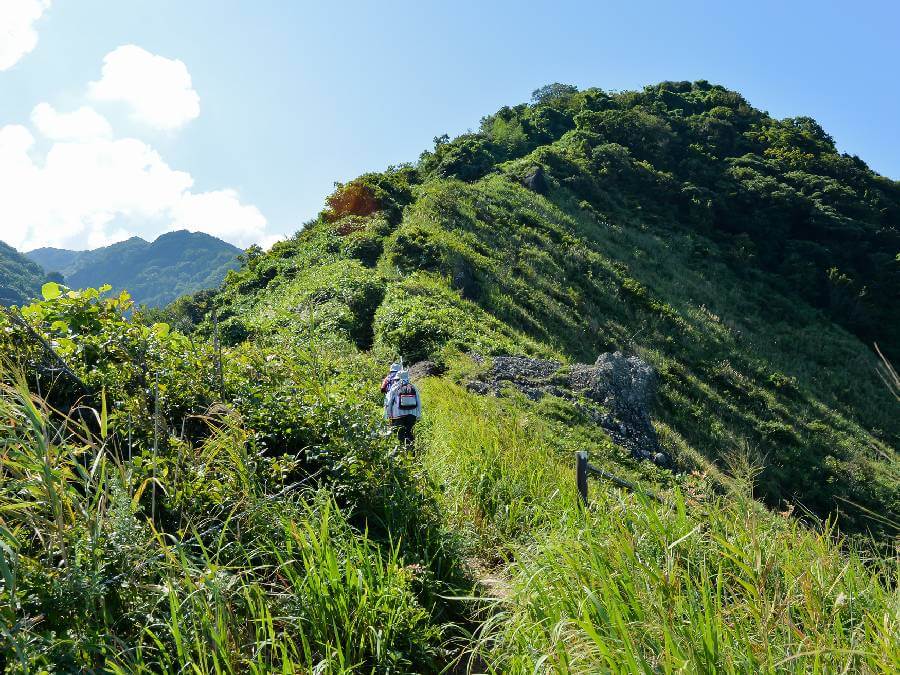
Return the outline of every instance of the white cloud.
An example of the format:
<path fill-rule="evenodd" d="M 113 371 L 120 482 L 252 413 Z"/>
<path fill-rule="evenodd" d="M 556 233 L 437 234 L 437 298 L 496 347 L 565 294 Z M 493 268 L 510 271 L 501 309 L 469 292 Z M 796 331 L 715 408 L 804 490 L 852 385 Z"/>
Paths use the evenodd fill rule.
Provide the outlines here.
<path fill-rule="evenodd" d="M 81 140 L 105 138 L 112 138 L 112 129 L 108 121 L 93 109 L 85 106 L 69 113 L 60 113 L 47 103 L 40 103 L 34 109 L 31 116 L 32 122 L 36 129 L 45 137 L 52 140 Z"/>
<path fill-rule="evenodd" d="M 0 0 L 0 71 L 6 70 L 12 67 L 24 56 L 34 49 L 39 39 L 33 25 L 50 6 L 50 0 Z"/>
<path fill-rule="evenodd" d="M 184 62 L 155 55 L 135 45 L 124 45 L 105 55 L 101 79 L 89 84 L 89 96 L 99 101 L 123 102 L 131 108 L 133 118 L 139 122 L 161 130 L 173 130 L 200 116 L 199 96 L 193 88 L 191 76 Z"/>
<path fill-rule="evenodd" d="M 43 142 L 37 143 L 32 131 L 21 125 L 0 126 L 0 239 L 22 251 L 43 246 L 82 249 L 107 245 L 135 235 L 151 240 L 163 232 L 180 229 L 205 232 L 243 246 L 258 243 L 269 246 L 279 236 L 269 232 L 267 220 L 257 207 L 242 202 L 237 191 L 228 188 L 196 193 L 191 174 L 171 168 L 153 147 L 136 138 L 115 138 L 109 121 L 87 105 L 70 112 L 59 112 L 48 103 L 40 103 L 32 110 L 31 123 Z M 136 118 L 163 129 L 173 129 L 199 115 L 199 101 L 184 63 L 155 56 L 133 45 L 119 48 L 106 56 L 101 81 L 90 84 L 90 94 L 96 99 L 128 102 Z M 6 9 L 8 0 L 0 0 L 0 19 Z"/>
<path fill-rule="evenodd" d="M 116 139 L 96 138 L 54 142 L 41 162 L 34 158 L 35 140 L 29 129 L 19 125 L 0 126 L 0 239 L 21 250 L 45 246 L 81 249 L 98 247 L 136 235 L 153 238 L 161 232 L 184 228 L 208 233 L 242 245 L 264 240 L 268 236 L 266 219 L 255 206 L 243 204 L 234 189 L 195 193 L 191 191 L 194 181 L 191 174 L 171 168 L 153 148 L 134 138 Z"/>
<path fill-rule="evenodd" d="M 227 240 L 244 247 L 264 239 L 267 222 L 262 213 L 254 206 L 241 204 L 238 193 L 230 189 L 195 194 L 187 193 L 172 207 L 173 225 L 185 229 L 202 231 Z"/>
<path fill-rule="evenodd" d="M 262 249 L 268 251 L 277 242 L 286 240 L 287 236 L 283 234 L 272 234 L 264 236 L 256 242 Z"/>

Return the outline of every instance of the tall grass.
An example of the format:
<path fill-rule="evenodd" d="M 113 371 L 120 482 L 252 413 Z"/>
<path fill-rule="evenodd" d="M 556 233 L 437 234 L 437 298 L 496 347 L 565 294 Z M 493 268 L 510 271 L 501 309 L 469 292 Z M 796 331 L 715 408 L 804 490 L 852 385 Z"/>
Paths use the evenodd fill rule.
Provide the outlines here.
<path fill-rule="evenodd" d="M 570 521 L 577 515 L 577 495 L 570 468 L 559 462 L 559 456 L 553 451 L 550 428 L 536 415 L 527 415 L 497 400 L 468 394 L 462 388 L 437 380 L 429 380 L 422 385 L 423 395 L 429 409 L 420 435 L 427 450 L 427 463 L 432 475 L 443 484 L 445 516 L 456 530 L 467 534 L 470 553 L 491 562 L 506 559 L 512 552 L 509 547 L 532 536 L 547 525 L 548 519 Z"/>
<path fill-rule="evenodd" d="M 377 542 L 353 526 L 326 490 L 275 489 L 262 458 L 253 453 L 249 433 L 234 413 L 223 412 L 207 420 L 211 428 L 205 441 L 195 447 L 174 438 L 159 458 L 137 453 L 135 461 L 120 461 L 106 428 L 106 413 L 100 410 L 93 425 L 61 416 L 20 382 L 0 389 L 0 672 L 117 672 L 268 673 L 431 672 L 444 662 L 444 629 L 419 599 L 425 570 L 402 559 L 400 542 Z M 158 478 L 156 517 L 148 508 L 152 475 Z"/>
<path fill-rule="evenodd" d="M 591 509 L 577 507 L 571 464 L 546 435 L 547 425 L 507 406 L 504 415 L 497 414 L 502 403 L 468 395 L 444 383 L 431 380 L 423 388 L 425 402 L 434 415 L 427 433 L 429 466 L 445 480 L 447 509 L 460 521 L 471 521 L 472 551 L 501 550 L 509 561 L 500 571 L 508 578 L 509 590 L 478 631 L 468 666 L 480 664 L 491 673 L 854 672 L 890 673 L 900 671 L 900 562 L 868 558 L 827 524 L 817 531 L 788 516 L 770 513 L 752 498 L 753 467 L 732 477 L 730 495 L 702 494 L 702 482 L 690 482 L 668 494 L 668 505 L 656 504 L 593 481 Z"/>
<path fill-rule="evenodd" d="M 670 508 L 602 491 L 580 526 L 557 532 L 545 542 L 523 548 L 510 571 L 513 590 L 508 602 L 483 626 L 479 650 L 493 672 L 530 673 L 539 665 L 553 672 L 729 672 L 896 672 L 900 666 L 900 599 L 896 590 L 898 564 L 863 560 L 858 553 L 838 549 L 831 531 L 811 532 L 794 519 L 765 517 L 750 505 L 718 499 L 706 503 L 701 517 L 694 515 L 680 495 Z"/>

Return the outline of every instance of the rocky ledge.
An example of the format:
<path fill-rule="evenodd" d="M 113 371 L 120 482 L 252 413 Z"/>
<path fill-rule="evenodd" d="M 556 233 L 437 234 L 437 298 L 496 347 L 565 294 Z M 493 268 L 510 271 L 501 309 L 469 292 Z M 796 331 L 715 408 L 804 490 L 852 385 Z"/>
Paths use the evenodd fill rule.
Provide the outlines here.
<path fill-rule="evenodd" d="M 490 394 L 499 395 L 503 387 L 511 385 L 533 400 L 538 400 L 547 395 L 552 395 L 571 401 L 590 418 L 608 432 L 614 442 L 626 448 L 638 459 L 647 459 L 661 465 L 669 465 L 671 460 L 660 450 L 657 436 L 651 423 L 650 412 L 656 393 L 658 379 L 652 366 L 637 356 L 627 356 L 620 352 L 602 353 L 593 365 L 579 364 L 567 366 L 555 361 L 513 356 L 499 356 L 491 358 L 491 366 L 481 379 L 468 383 L 468 390 L 484 395 Z"/>

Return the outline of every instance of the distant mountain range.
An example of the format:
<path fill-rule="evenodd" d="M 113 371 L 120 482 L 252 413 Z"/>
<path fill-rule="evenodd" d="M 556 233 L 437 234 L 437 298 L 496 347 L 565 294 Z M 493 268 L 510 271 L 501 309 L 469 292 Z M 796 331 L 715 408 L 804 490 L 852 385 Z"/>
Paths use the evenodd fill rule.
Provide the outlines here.
<path fill-rule="evenodd" d="M 62 276 L 65 284 L 72 288 L 96 287 L 109 283 L 115 291 L 128 290 L 136 303 L 151 306 L 162 306 L 182 295 L 219 285 L 229 269 L 238 268 L 241 249 L 209 235 L 182 230 L 164 234 L 151 243 L 137 237 L 102 248 L 86 251 L 77 251 L 53 248 L 39 248 L 23 254 L 0 242 L 0 304 L 22 304 L 37 295 L 44 281 Z"/>

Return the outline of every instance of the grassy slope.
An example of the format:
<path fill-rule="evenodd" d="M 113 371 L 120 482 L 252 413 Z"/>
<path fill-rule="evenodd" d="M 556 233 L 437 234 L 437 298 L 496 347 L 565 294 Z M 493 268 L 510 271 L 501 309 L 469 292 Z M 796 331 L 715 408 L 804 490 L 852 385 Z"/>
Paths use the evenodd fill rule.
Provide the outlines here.
<path fill-rule="evenodd" d="M 533 672 L 536 666 L 562 672 L 677 670 L 744 672 L 750 669 L 891 672 L 900 657 L 894 641 L 898 597 L 878 580 L 896 579 L 897 567 L 836 546 L 832 532 L 810 531 L 791 517 L 772 515 L 750 496 L 828 513 L 842 496 L 884 514 L 897 512 L 894 404 L 875 374 L 875 359 L 858 339 L 760 271 L 736 272 L 724 262 L 714 240 L 635 219 L 615 224 L 579 208 L 565 188 L 540 197 L 499 175 L 473 183 L 433 179 L 422 186 L 397 227 L 389 229 L 379 217 L 316 224 L 231 279 L 224 306 L 260 341 L 276 335 L 327 341 L 340 334 L 385 362 L 394 354 L 442 359 L 452 371 L 424 387 L 427 414 L 421 441 L 431 474 L 443 485 L 441 503 L 450 527 L 462 536 L 466 553 L 509 580 L 510 591 L 479 628 L 467 654 L 492 672 Z M 597 352 L 617 347 L 637 351 L 656 365 L 663 377 L 656 424 L 665 445 L 693 475 L 672 476 L 648 465 L 637 465 L 565 402 L 549 399 L 536 405 L 518 396 L 500 400 L 477 398 L 450 383 L 479 369 L 459 352 L 528 353 L 571 360 L 592 360 Z M 660 508 L 594 483 L 594 511 L 586 520 L 575 506 L 571 453 L 588 447 L 599 465 L 665 490 L 674 506 Z M 845 506 L 842 525 L 890 533 L 855 507 Z M 357 240 L 370 236 L 379 257 L 359 256 Z"/>
<path fill-rule="evenodd" d="M 519 352 L 591 362 L 599 352 L 615 349 L 635 350 L 655 365 L 662 376 L 656 421 L 664 442 L 685 468 L 706 471 L 734 450 L 750 451 L 765 468 L 759 479 L 759 495 L 777 507 L 784 500 L 823 516 L 841 507 L 846 528 L 868 528 L 865 512 L 842 499 L 876 512 L 895 513 L 899 510 L 895 445 L 900 427 L 890 397 L 877 375 L 875 357 L 859 340 L 783 288 L 772 277 L 754 269 L 737 274 L 723 260 L 716 243 L 700 234 L 634 221 L 612 223 L 578 207 L 564 188 L 541 197 L 500 175 L 469 184 L 449 179 L 425 182 L 398 226 L 386 232 L 382 220 L 359 220 L 353 235 L 340 235 L 341 225 L 317 224 L 256 262 L 256 267 L 232 278 L 225 314 L 236 313 L 259 336 L 275 330 L 306 331 L 310 320 L 322 334 L 339 332 L 386 359 L 399 352 L 409 360 L 438 356 L 447 349 L 499 353 Z M 349 238 L 368 232 L 384 251 L 373 269 L 344 251 Z M 264 291 L 245 292 L 260 277 L 274 277 Z"/>
<path fill-rule="evenodd" d="M 835 497 L 849 498 L 871 508 L 899 512 L 894 450 L 900 428 L 890 399 L 876 375 L 876 359 L 859 341 L 803 302 L 782 292 L 768 276 L 751 270 L 741 279 L 724 264 L 715 244 L 700 235 L 630 222 L 610 225 L 579 211 L 564 192 L 545 199 L 497 176 L 474 186 L 442 184 L 429 188 L 409 212 L 398 236 L 407 228 L 426 228 L 437 239 L 448 239 L 472 265 L 483 288 L 477 301 L 487 312 L 550 343 L 570 359 L 592 361 L 599 352 L 619 348 L 636 350 L 657 366 L 663 376 L 659 420 L 685 441 L 680 452 L 713 460 L 747 443 L 768 467 L 761 477 L 762 494 L 773 501 L 796 498 L 821 514 L 835 507 Z"/>
<path fill-rule="evenodd" d="M 823 516 L 839 512 L 842 528 L 877 531 L 889 538 L 896 527 L 868 517 L 867 510 L 893 518 L 898 511 L 897 416 L 894 402 L 878 378 L 876 358 L 858 338 L 765 267 L 735 264 L 731 240 L 635 209 L 597 209 L 551 175 L 545 196 L 519 186 L 515 162 L 475 182 L 434 175 L 412 189 L 400 216 L 331 214 L 231 278 L 221 299 L 252 334 L 343 335 L 385 362 L 395 355 L 443 360 L 452 372 L 424 388 L 428 411 L 423 440 L 432 474 L 443 483 L 446 517 L 468 542 L 469 552 L 511 577 L 512 593 L 479 633 L 477 656 L 497 672 L 532 672 L 537 662 L 561 671 L 680 669 L 742 671 L 753 668 L 890 670 L 896 666 L 896 595 L 871 578 L 896 578 L 896 565 L 867 562 L 865 554 L 837 552 L 830 532 L 820 534 L 760 508 L 750 494 L 788 511 Z M 515 396 L 503 403 L 480 399 L 446 383 L 478 369 L 459 352 L 532 354 L 591 362 L 598 352 L 619 348 L 637 352 L 656 365 L 663 379 L 655 421 L 664 444 L 693 475 L 676 477 L 634 463 L 564 402 L 549 400 L 538 406 Z M 674 511 L 641 503 L 595 484 L 596 510 L 586 523 L 576 512 L 571 475 L 571 452 L 586 447 L 609 469 L 673 490 Z M 540 148 L 520 162 L 542 163 Z M 857 597 L 856 611 L 845 607 L 848 597 Z"/>
<path fill-rule="evenodd" d="M 592 509 L 585 515 L 577 506 L 571 470 L 571 449 L 584 442 L 578 431 L 527 405 L 480 398 L 440 380 L 429 380 L 422 389 L 431 413 L 426 432 L 429 467 L 444 483 L 444 507 L 451 522 L 464 533 L 472 552 L 501 560 L 498 571 L 509 579 L 509 588 L 479 630 L 469 663 L 483 663 L 491 673 L 576 672 L 748 672 L 756 670 L 787 672 L 892 672 L 900 663 L 896 641 L 898 596 L 873 578 L 896 579 L 896 562 L 875 562 L 855 553 L 839 552 L 830 534 L 809 531 L 788 515 L 772 515 L 751 498 L 752 475 L 739 472 L 727 495 L 716 498 L 705 481 L 677 480 L 666 507 L 598 484 L 592 485 Z"/>

